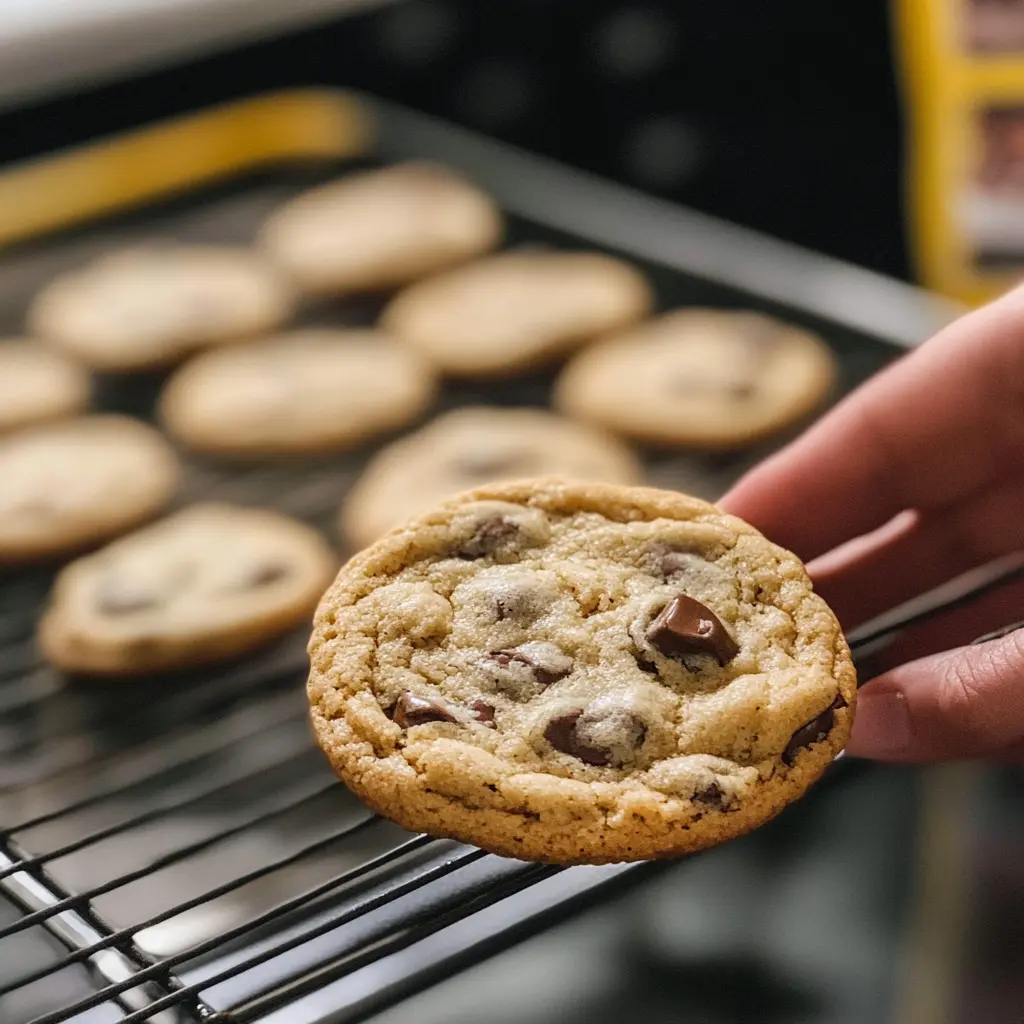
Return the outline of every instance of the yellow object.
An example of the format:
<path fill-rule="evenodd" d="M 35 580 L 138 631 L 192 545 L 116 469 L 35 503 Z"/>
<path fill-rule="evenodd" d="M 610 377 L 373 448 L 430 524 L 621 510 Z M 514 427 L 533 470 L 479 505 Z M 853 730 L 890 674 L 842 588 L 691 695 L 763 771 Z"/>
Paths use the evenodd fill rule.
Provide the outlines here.
<path fill-rule="evenodd" d="M 0 173 L 0 246 L 27 239 L 262 168 L 307 160 L 341 159 L 365 153 L 372 144 L 371 120 L 356 99 L 340 91 L 295 90 L 269 94 L 209 109 L 14 166 Z"/>
<path fill-rule="evenodd" d="M 981 304 L 1024 277 L 1024 3 L 1004 0 L 896 0 L 896 24 L 905 90 L 910 149 L 906 187 L 911 220 L 911 244 L 921 284 L 971 304 Z"/>

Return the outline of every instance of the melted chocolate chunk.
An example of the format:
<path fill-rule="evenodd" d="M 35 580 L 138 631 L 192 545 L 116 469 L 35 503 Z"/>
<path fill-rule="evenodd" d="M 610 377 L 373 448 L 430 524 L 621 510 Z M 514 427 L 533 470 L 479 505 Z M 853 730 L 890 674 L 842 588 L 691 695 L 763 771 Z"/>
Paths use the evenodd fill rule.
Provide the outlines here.
<path fill-rule="evenodd" d="M 475 719 L 490 728 L 496 728 L 495 717 L 495 708 L 483 701 L 471 701 L 468 706 L 474 713 Z"/>
<path fill-rule="evenodd" d="M 417 725 L 433 722 L 456 722 L 457 718 L 442 706 L 427 698 L 417 696 L 407 691 L 400 696 L 393 709 L 391 717 L 395 723 L 404 729 Z"/>
<path fill-rule="evenodd" d="M 792 765 L 799 751 L 825 739 L 832 730 L 835 720 L 835 711 L 847 706 L 847 702 L 840 693 L 829 707 L 819 715 L 795 731 L 781 756 L 784 763 L 788 766 Z"/>
<path fill-rule="evenodd" d="M 407 691 L 401 695 L 391 711 L 392 720 L 403 729 L 431 722 L 445 722 L 458 723 L 459 719 L 447 708 L 429 698 L 421 697 Z M 495 708 L 482 701 L 475 701 L 468 705 L 473 718 L 491 728 L 495 728 L 494 717 Z"/>
<path fill-rule="evenodd" d="M 590 747 L 580 741 L 576 734 L 576 725 L 584 712 L 576 711 L 552 719 L 544 731 L 545 739 L 557 750 L 578 758 L 587 764 L 595 766 L 606 766 L 610 759 L 610 750 Z"/>
<path fill-rule="evenodd" d="M 539 683 L 546 686 L 558 681 L 569 675 L 573 666 L 572 659 L 562 653 L 555 645 L 543 642 L 526 643 L 518 648 L 493 651 L 486 657 L 500 668 L 508 668 L 516 664 L 526 666 Z"/>
<path fill-rule="evenodd" d="M 503 516 L 498 516 L 484 520 L 473 535 L 459 551 L 460 557 L 471 559 L 482 557 L 493 552 L 505 541 L 519 532 L 519 525 Z"/>
<path fill-rule="evenodd" d="M 712 782 L 707 786 L 694 792 L 692 800 L 713 807 L 719 810 L 726 810 L 727 806 L 724 793 L 717 782 Z"/>
<path fill-rule="evenodd" d="M 101 614 L 111 616 L 126 615 L 159 607 L 161 603 L 161 595 L 152 588 L 107 576 L 101 583 L 96 594 L 96 607 Z"/>
<path fill-rule="evenodd" d="M 714 657 L 720 665 L 725 665 L 735 657 L 740 649 L 716 615 L 699 601 L 682 594 L 674 598 L 653 621 L 646 631 L 647 640 L 665 656 L 676 658 L 687 655 L 706 655 Z"/>
<path fill-rule="evenodd" d="M 648 659 L 639 654 L 635 654 L 634 656 L 638 666 L 643 672 L 653 675 L 658 675 L 658 668 L 656 664 Z"/>
<path fill-rule="evenodd" d="M 676 550 L 671 550 L 664 553 L 658 563 L 658 568 L 661 574 L 667 578 L 677 574 L 689 572 L 702 564 L 706 566 L 708 563 L 697 554 L 692 552 Z"/>
<path fill-rule="evenodd" d="M 545 730 L 545 738 L 555 749 L 578 758 L 588 765 L 619 767 L 627 761 L 630 753 L 642 744 L 647 732 L 646 725 L 626 708 L 577 711 L 553 718 Z M 588 741 L 587 733 L 598 733 L 608 744 Z"/>

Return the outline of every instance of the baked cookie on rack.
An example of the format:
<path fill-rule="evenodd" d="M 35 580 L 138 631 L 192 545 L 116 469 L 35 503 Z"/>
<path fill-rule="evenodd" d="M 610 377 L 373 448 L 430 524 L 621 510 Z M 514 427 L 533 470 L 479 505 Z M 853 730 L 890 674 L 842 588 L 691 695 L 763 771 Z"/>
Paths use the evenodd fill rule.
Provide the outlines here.
<path fill-rule="evenodd" d="M 286 203 L 267 220 L 258 237 L 263 252 L 285 270 L 304 293 L 323 295 L 365 292 L 391 288 L 433 272 L 443 270 L 494 248 L 502 237 L 503 219 L 491 199 L 460 175 L 439 165 L 414 161 L 384 169 L 356 173 L 303 193 Z"/>
<path fill-rule="evenodd" d="M 436 374 L 425 360 L 373 330 L 308 329 L 201 353 L 176 372 L 165 387 L 159 403 L 159 415 L 168 432 L 194 450 L 230 456 L 254 456 L 326 451 L 349 447 L 365 439 L 404 426 L 422 414 L 437 392 Z"/>
<path fill-rule="evenodd" d="M 633 323 L 649 311 L 652 300 L 651 290 L 641 274 L 627 263 L 606 255 L 588 252 L 559 252 L 539 249 L 505 252 L 414 284 L 396 296 L 383 312 L 381 323 L 390 332 L 452 376 L 472 378 L 502 378 L 546 364 L 580 344 Z"/>
<path fill-rule="evenodd" d="M 214 503 L 197 504 L 68 565 L 59 575 L 39 629 L 39 643 L 44 656 L 57 667 L 74 673 L 119 676 L 191 666 L 243 653 L 296 626 L 308 617 L 337 566 L 337 559 L 313 528 L 274 512 Z"/>
<path fill-rule="evenodd" d="M 38 293 L 27 314 L 30 333 L 98 370 L 131 371 L 172 364 L 196 350 L 214 344 L 263 333 L 280 325 L 294 312 L 293 292 L 278 272 L 256 254 L 244 249 L 225 246 L 178 245 L 170 243 L 137 246 L 102 257 L 87 266 L 60 276 Z"/>
<path fill-rule="evenodd" d="M 564 412 L 629 437 L 649 442 L 712 449 L 736 448 L 777 432 L 810 412 L 824 401 L 836 378 L 836 360 L 828 346 L 813 334 L 757 313 L 684 308 L 612 336 L 576 356 L 563 370 L 556 388 L 555 405 Z"/>
<path fill-rule="evenodd" d="M 622 442 L 599 430 L 573 422 L 543 410 L 530 408 L 465 407 L 441 415 L 418 431 L 394 442 L 375 455 L 344 501 L 339 518 L 340 531 L 355 547 L 362 547 L 410 517 L 468 489 L 496 480 L 559 475 L 633 485 L 643 480 L 643 465 Z"/>
<path fill-rule="evenodd" d="M 87 371 L 75 362 L 31 340 L 13 339 L 0 340 L 0 434 L 39 423 L 70 417 L 85 412 L 91 398 L 91 379 Z"/>
<path fill-rule="evenodd" d="M 157 431 L 139 421 L 117 415 L 95 415 L 23 429 L 0 441 L 0 564 L 10 564 L 55 555 L 101 542 L 132 528 L 164 509 L 178 488 L 182 471 L 176 454 Z"/>
<path fill-rule="evenodd" d="M 323 598 L 314 620 L 308 690 L 318 740 L 339 775 L 370 807 L 409 829 L 455 838 L 505 856 L 558 863 L 598 863 L 673 856 L 706 847 L 756 828 L 806 791 L 843 747 L 852 725 L 856 680 L 849 649 L 834 615 L 814 591 L 802 563 L 745 523 L 704 502 L 678 493 L 594 483 L 548 480 L 492 485 L 461 496 L 391 532 L 347 563 Z"/>

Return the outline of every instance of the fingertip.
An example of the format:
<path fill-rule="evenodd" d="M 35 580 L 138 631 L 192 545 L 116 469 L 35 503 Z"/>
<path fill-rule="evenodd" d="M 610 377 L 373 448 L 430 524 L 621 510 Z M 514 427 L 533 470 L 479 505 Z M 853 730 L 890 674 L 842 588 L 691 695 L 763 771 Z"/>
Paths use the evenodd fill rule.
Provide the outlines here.
<path fill-rule="evenodd" d="M 910 710 L 905 693 L 898 689 L 881 685 L 865 687 L 858 695 L 856 714 L 850 738 L 845 751 L 852 756 L 875 760 L 902 760 L 913 754 L 914 733 Z"/>

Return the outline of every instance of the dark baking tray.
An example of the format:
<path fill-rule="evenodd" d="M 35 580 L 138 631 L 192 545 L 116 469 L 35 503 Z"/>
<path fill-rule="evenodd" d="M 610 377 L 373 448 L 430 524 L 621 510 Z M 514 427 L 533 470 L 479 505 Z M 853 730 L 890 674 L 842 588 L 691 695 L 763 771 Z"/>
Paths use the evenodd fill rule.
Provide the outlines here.
<path fill-rule="evenodd" d="M 0 988 L 38 966 L 55 926 L 70 922 L 70 946 L 81 945 L 82 922 L 101 936 L 158 916 L 175 915 L 117 941 L 119 964 L 76 965 L 0 999 L 0 1019 L 11 1024 L 72 1006 L 93 974 L 142 969 L 155 987 L 121 994 L 124 1009 L 143 1005 L 183 984 L 194 988 L 175 1013 L 232 1012 L 251 1020 L 284 1005 L 287 1020 L 355 1019 L 512 938 L 598 887 L 626 877 L 624 867 L 561 872 L 480 856 L 453 843 L 416 844 L 401 859 L 388 852 L 411 838 L 387 822 L 362 823 L 366 812 L 334 779 L 309 739 L 303 690 L 305 637 L 301 631 L 246 659 L 213 668 L 104 686 L 68 682 L 37 660 L 31 632 L 54 573 L 46 566 L 6 574 L 0 589 L 0 817 L 5 855 L 27 869 L 5 881 L 38 880 L 68 911 L 0 942 Z M 10 247 L 0 257 L 0 331 L 18 334 L 31 293 L 53 275 L 112 247 L 153 239 L 248 243 L 265 214 L 298 190 L 361 165 L 425 156 L 459 168 L 493 194 L 509 216 L 508 244 L 603 249 L 632 259 L 655 284 L 658 310 L 694 305 L 759 309 L 818 331 L 835 351 L 841 370 L 836 400 L 947 319 L 949 309 L 911 288 L 668 205 L 493 143 L 446 124 L 363 97 L 377 136 L 372 149 L 354 161 L 302 160 L 255 171 Z M 343 455 L 235 465 L 188 457 L 182 502 L 201 497 L 272 506 L 320 526 L 336 542 L 334 515 L 346 490 L 382 440 Z M 645 452 L 650 482 L 715 498 L 745 469 L 786 439 L 782 437 L 731 455 L 699 455 L 652 449 Z M 447 383 L 432 413 L 468 403 L 546 406 L 553 378 L 551 371 L 500 384 Z M 163 378 L 156 374 L 98 378 L 97 406 L 148 418 Z M 380 304 L 361 300 L 312 305 L 301 312 L 303 324 L 372 323 Z M 250 872 L 253 881 L 177 914 L 173 909 Z M 316 895 L 256 929 L 251 920 L 312 889 Z M 198 943 L 210 947 L 165 971 L 152 965 Z M 410 893 L 359 916 L 369 900 L 405 885 Z M 106 1019 L 109 1001 L 79 1019 Z M 357 874 L 375 856 L 383 862 L 372 874 Z M 346 871 L 359 876 L 346 886 L 332 885 Z"/>

